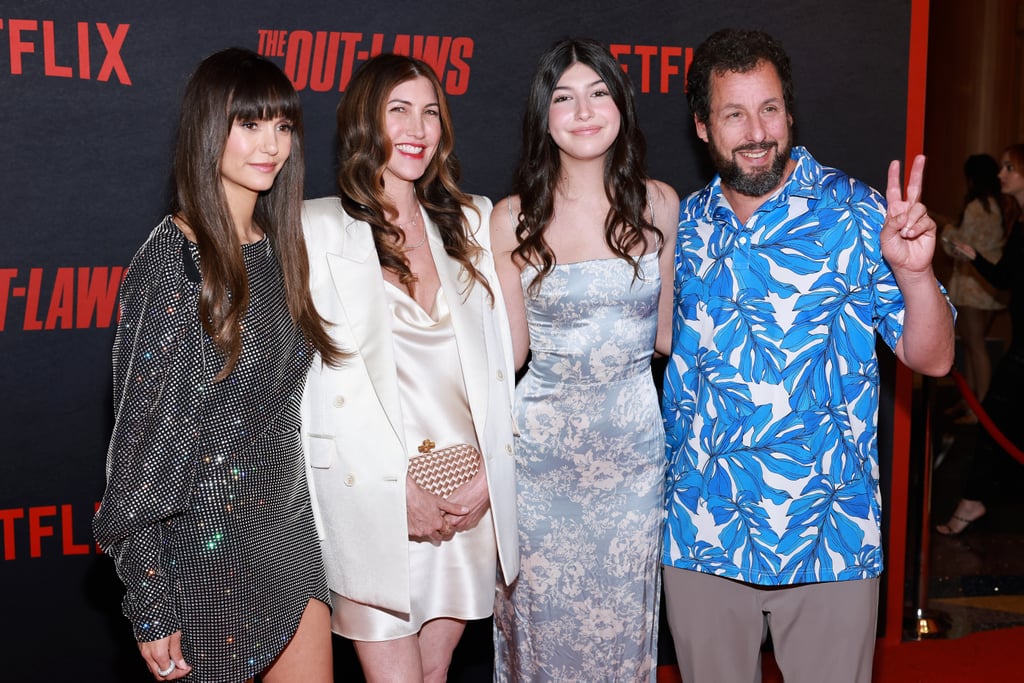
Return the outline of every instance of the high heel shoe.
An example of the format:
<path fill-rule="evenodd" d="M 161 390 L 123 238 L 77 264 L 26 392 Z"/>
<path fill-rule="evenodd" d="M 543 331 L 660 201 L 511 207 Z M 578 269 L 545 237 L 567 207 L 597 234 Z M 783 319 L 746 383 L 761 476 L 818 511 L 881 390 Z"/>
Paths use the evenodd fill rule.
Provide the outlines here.
<path fill-rule="evenodd" d="M 971 525 L 981 519 L 984 515 L 984 513 L 972 519 L 966 518 L 953 514 L 945 524 L 938 524 L 935 528 L 938 533 L 945 536 L 951 537 L 960 535 L 966 531 Z"/>

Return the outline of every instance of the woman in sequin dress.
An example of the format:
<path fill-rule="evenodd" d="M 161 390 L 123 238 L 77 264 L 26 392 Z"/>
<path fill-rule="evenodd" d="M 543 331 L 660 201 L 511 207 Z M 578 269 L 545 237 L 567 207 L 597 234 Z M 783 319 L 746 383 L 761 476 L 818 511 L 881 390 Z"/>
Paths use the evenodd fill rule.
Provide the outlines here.
<path fill-rule="evenodd" d="M 331 362 L 343 360 L 313 306 L 308 289 L 308 263 L 301 232 L 303 168 L 300 101 L 289 81 L 274 64 L 247 50 L 229 49 L 205 58 L 189 81 L 183 103 L 174 164 L 175 210 L 156 227 L 132 261 L 119 295 L 120 315 L 113 351 L 115 422 L 107 459 L 107 487 L 93 523 L 96 540 L 113 558 L 126 591 L 122 609 L 132 623 L 142 657 L 156 680 L 216 681 L 331 681 L 332 673 L 329 597 L 306 481 L 299 432 L 299 403 L 308 367 L 315 351 Z"/>
<path fill-rule="evenodd" d="M 495 258 L 510 317 L 517 367 L 533 354 L 516 391 L 518 505 L 522 569 L 516 584 L 498 595 L 495 609 L 496 681 L 653 681 L 656 666 L 664 471 L 664 432 L 650 363 L 656 347 L 667 353 L 670 341 L 673 257 L 679 204 L 675 191 L 646 175 L 644 138 L 637 127 L 631 85 L 607 49 L 590 40 L 565 40 L 542 55 L 529 97 L 514 195 L 497 203 L 491 223 Z"/>
<path fill-rule="evenodd" d="M 313 299 L 337 344 L 353 352 L 353 357 L 335 369 L 313 362 L 303 401 L 303 436 L 324 534 L 323 550 L 332 592 L 334 632 L 352 640 L 368 681 L 444 681 L 453 651 L 468 620 L 490 617 L 498 572 L 510 581 L 518 572 L 511 400 L 513 378 L 507 320 L 489 249 L 490 200 L 459 191 L 451 120 L 442 88 L 433 70 L 422 61 L 388 53 L 367 61 L 353 77 L 337 110 L 339 195 L 306 201 L 303 214 Z M 408 460 L 428 440 L 440 447 L 466 443 L 480 448 L 484 464 L 475 477 L 445 498 L 428 493 L 407 475 Z"/>

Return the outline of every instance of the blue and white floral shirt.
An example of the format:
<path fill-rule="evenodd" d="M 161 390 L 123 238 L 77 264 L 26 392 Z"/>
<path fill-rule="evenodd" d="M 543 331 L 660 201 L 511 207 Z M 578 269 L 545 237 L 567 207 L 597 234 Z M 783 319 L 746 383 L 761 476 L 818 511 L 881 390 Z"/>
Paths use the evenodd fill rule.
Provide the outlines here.
<path fill-rule="evenodd" d="M 902 333 L 903 297 L 881 253 L 879 239 L 885 213 L 884 197 L 865 184 L 815 161 L 802 146 L 792 151 L 797 166 L 778 193 L 767 200 L 745 224 L 740 223 L 721 191 L 719 179 L 682 201 L 677 245 L 673 352 L 665 374 L 663 407 L 667 436 L 667 513 L 663 562 L 670 565 L 764 585 L 781 585 L 877 577 L 882 570 L 879 470 L 876 442 L 879 377 L 875 349 L 875 331 L 893 349 Z"/>

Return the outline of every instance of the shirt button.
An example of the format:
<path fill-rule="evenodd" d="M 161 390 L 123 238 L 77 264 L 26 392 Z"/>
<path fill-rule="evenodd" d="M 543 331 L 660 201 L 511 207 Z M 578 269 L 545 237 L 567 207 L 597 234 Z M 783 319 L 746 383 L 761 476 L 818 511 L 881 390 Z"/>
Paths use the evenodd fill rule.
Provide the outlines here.
<path fill-rule="evenodd" d="M 354 485 L 355 483 L 355 478 L 353 474 L 348 474 L 345 478 L 344 482 L 346 486 L 350 487 Z"/>
<path fill-rule="evenodd" d="M 333 406 L 337 408 L 342 408 L 345 404 L 345 399 L 342 395 L 337 395 L 333 400 Z"/>

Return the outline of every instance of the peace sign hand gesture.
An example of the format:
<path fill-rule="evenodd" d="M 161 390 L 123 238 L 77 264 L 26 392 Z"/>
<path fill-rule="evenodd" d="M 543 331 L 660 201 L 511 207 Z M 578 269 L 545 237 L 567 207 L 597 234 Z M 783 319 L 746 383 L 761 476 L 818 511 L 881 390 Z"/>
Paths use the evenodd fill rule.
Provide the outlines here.
<path fill-rule="evenodd" d="M 897 276 L 903 275 L 931 273 L 937 226 L 928 213 L 926 207 L 919 201 L 921 192 L 925 160 L 924 155 L 918 155 L 913 162 L 905 198 L 902 189 L 900 175 L 900 161 L 894 160 L 889 165 L 886 198 L 888 207 L 881 235 L 882 255 Z"/>
<path fill-rule="evenodd" d="M 925 158 L 919 154 L 914 160 L 905 197 L 901 189 L 899 161 L 892 161 L 889 167 L 886 195 L 888 207 L 880 238 L 882 254 L 889 266 L 903 296 L 904 316 L 902 333 L 894 350 L 898 358 L 915 372 L 935 376 L 944 376 L 952 365 L 954 344 L 953 317 L 950 306 L 935 279 L 932 267 L 937 225 L 928 215 L 925 207 L 919 202 Z"/>

